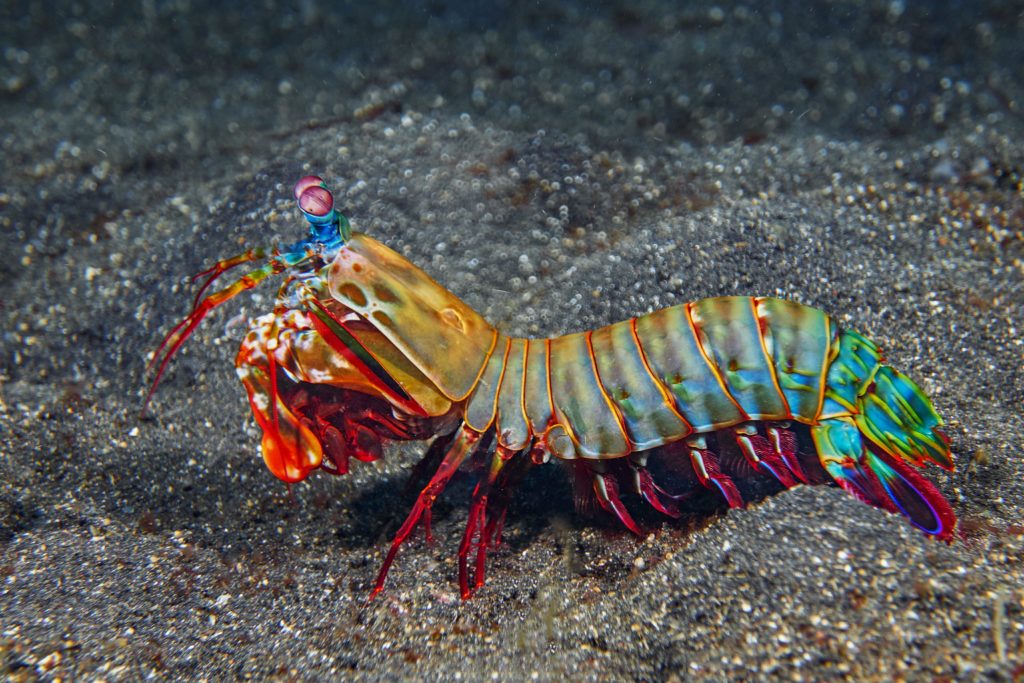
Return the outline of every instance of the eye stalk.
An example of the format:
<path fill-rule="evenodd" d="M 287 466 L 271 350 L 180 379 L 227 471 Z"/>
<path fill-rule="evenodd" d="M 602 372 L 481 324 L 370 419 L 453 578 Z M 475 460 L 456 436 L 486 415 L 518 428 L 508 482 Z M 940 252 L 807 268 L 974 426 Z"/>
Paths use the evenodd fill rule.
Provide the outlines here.
<path fill-rule="evenodd" d="M 309 237 L 279 249 L 254 248 L 234 257 L 221 260 L 192 279 L 207 278 L 195 298 L 192 311 L 167 334 L 150 361 L 149 368 L 157 367 L 156 374 L 142 407 L 144 412 L 170 360 L 210 311 L 244 291 L 252 289 L 269 277 L 299 266 L 304 266 L 304 276 L 314 276 L 324 262 L 330 261 L 351 238 L 351 230 L 348 220 L 334 208 L 333 196 L 319 176 L 306 176 L 299 180 L 293 191 L 300 209 L 310 224 Z M 253 270 L 226 287 L 204 297 L 204 292 L 225 272 L 239 265 L 255 261 L 264 261 L 263 265 Z"/>
<path fill-rule="evenodd" d="M 334 208 L 334 198 L 321 177 L 311 175 L 302 178 L 296 183 L 293 193 L 300 209 L 310 225 L 310 241 L 323 245 L 324 251 L 333 252 L 351 238 L 351 230 L 348 220 Z"/>

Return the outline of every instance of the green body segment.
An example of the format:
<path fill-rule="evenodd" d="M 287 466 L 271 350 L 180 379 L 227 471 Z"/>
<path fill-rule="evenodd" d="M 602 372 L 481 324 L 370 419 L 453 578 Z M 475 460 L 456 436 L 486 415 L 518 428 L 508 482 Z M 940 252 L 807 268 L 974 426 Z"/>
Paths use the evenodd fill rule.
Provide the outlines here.
<path fill-rule="evenodd" d="M 841 332 L 838 338 L 834 357 L 828 369 L 825 394 L 820 415 L 822 419 L 837 416 L 849 415 L 857 411 L 856 404 L 858 395 L 871 380 L 877 368 L 881 366 L 881 356 L 876 345 L 858 333 L 851 330 Z"/>
<path fill-rule="evenodd" d="M 514 452 L 524 449 L 530 440 L 530 429 L 526 419 L 523 396 L 523 383 L 525 379 L 527 343 L 526 339 L 512 339 L 510 345 L 505 364 L 505 369 L 498 398 L 497 419 L 499 427 L 497 437 L 500 445 Z"/>
<path fill-rule="evenodd" d="M 789 408 L 776 380 L 773 363 L 766 353 L 759 323 L 755 316 L 755 300 L 748 297 L 719 297 L 695 302 L 688 307 L 689 317 L 698 333 L 704 355 L 718 377 L 723 378 L 728 391 L 747 417 L 754 420 L 773 420 L 789 418 Z"/>
<path fill-rule="evenodd" d="M 619 421 L 619 417 L 609 400 L 597 375 L 589 340 L 590 333 L 575 333 L 550 340 L 550 389 L 555 418 L 572 436 L 576 446 L 576 454 L 585 458 L 610 458 L 619 457 L 629 453 L 631 449 Z"/>
<path fill-rule="evenodd" d="M 524 377 L 521 392 L 524 414 L 533 435 L 543 435 L 547 429 L 552 418 L 552 404 L 550 390 L 549 355 L 549 341 L 545 339 L 528 339 L 526 343 L 526 356 Z"/>
<path fill-rule="evenodd" d="M 805 422 L 817 416 L 820 411 L 823 387 L 831 349 L 836 330 L 828 315 L 819 310 L 790 301 L 773 298 L 756 298 L 755 303 L 756 313 L 768 353 L 772 359 L 778 384 L 794 419 Z"/>
<path fill-rule="evenodd" d="M 654 312 L 636 319 L 637 337 L 656 379 L 666 387 L 676 403 L 674 407 L 696 432 L 706 432 L 743 421 L 745 417 L 702 352 L 685 304 Z"/>
<path fill-rule="evenodd" d="M 592 350 L 601 383 L 622 419 L 629 439 L 635 450 L 644 450 L 676 440 L 693 430 L 674 408 L 675 403 L 665 388 L 649 372 L 634 334 L 633 320 L 627 320 L 594 331 L 591 337 Z"/>
<path fill-rule="evenodd" d="M 503 335 L 499 335 L 497 342 L 467 404 L 464 415 L 465 422 L 474 430 L 480 432 L 486 431 L 492 424 L 495 416 L 498 393 L 506 365 L 506 357 L 509 344 L 509 339 Z"/>

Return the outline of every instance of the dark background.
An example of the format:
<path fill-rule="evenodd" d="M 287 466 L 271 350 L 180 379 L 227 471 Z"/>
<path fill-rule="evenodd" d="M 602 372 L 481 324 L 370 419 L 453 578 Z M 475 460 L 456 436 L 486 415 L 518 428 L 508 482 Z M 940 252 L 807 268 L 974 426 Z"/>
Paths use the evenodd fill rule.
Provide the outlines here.
<path fill-rule="evenodd" d="M 679 3 L 308 3 L 4 3 L 0 20 L 0 667 L 14 676 L 329 679 L 344 676 L 654 679 L 805 678 L 1009 679 L 1022 671 L 1022 345 L 1024 4 L 1003 2 Z M 173 363 L 146 420 L 138 420 L 148 356 L 195 293 L 186 276 L 251 246 L 295 240 L 305 229 L 290 200 L 291 183 L 309 172 L 325 177 L 354 225 L 404 253 L 509 333 L 538 336 L 590 328 L 683 301 L 720 294 L 780 295 L 822 308 L 881 343 L 890 361 L 923 385 L 948 423 L 958 472 L 930 473 L 961 517 L 960 538 L 949 546 L 927 541 L 901 521 L 828 488 L 796 489 L 729 515 L 699 516 L 638 542 L 604 521 L 574 513 L 566 476 L 554 465 L 531 471 L 510 511 L 506 548 L 493 554 L 487 586 L 470 602 L 458 601 L 453 562 L 473 478 L 458 479 L 436 509 L 437 543 L 405 546 L 379 600 L 364 603 L 388 538 L 409 507 L 401 490 L 422 446 L 404 446 L 340 479 L 317 475 L 287 493 L 258 458 L 258 435 L 231 367 L 246 318 L 271 310 L 272 283 L 215 313 Z"/>

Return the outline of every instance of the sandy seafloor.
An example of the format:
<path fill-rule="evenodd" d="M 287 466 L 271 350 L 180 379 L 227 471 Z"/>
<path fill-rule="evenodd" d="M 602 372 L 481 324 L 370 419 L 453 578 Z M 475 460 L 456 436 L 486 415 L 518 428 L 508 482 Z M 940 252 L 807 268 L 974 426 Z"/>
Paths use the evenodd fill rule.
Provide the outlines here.
<path fill-rule="evenodd" d="M 1024 670 L 1024 383 L 1023 4 L 1017 3 L 908 3 L 871 1 L 812 6 L 803 3 L 558 5 L 412 3 L 332 10 L 313 1 L 229 9 L 182 1 L 94 8 L 88 3 L 6 3 L 0 11 L 0 319 L 0 671 L 13 680 L 269 679 L 888 680 L 1019 680 Z M 291 184 L 306 172 L 326 177 L 353 224 L 400 251 L 511 334 L 537 336 L 587 329 L 690 299 L 722 294 L 779 295 L 822 308 L 881 343 L 893 364 L 921 383 L 947 421 L 958 471 L 929 471 L 962 520 L 953 544 L 931 542 L 900 520 L 827 487 L 793 489 L 736 512 L 689 518 L 638 541 L 610 523 L 574 513 L 567 476 L 554 464 L 531 470 L 511 508 L 504 547 L 491 555 L 487 585 L 468 603 L 458 599 L 454 561 L 473 478 L 458 478 L 434 509 L 438 541 L 427 547 L 419 534 L 402 550 L 382 597 L 365 602 L 388 540 L 411 503 L 401 492 L 422 444 L 390 448 L 385 462 L 357 465 L 348 477 L 314 476 L 288 493 L 258 458 L 258 434 L 231 365 L 247 317 L 269 311 L 276 286 L 268 285 L 212 316 L 171 366 L 145 421 L 137 417 L 148 380 L 143 366 L 165 331 L 187 312 L 194 290 L 186 276 L 250 246 L 293 241 L 306 230 L 290 199 Z"/>

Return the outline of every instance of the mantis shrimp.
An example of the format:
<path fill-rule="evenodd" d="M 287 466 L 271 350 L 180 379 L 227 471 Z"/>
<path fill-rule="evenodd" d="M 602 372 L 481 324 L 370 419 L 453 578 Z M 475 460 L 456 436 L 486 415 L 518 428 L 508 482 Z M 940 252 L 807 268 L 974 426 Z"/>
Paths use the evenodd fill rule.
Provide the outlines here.
<path fill-rule="evenodd" d="M 679 305 L 596 329 L 545 339 L 508 337 L 415 265 L 373 238 L 353 231 L 321 178 L 309 175 L 298 182 L 293 192 L 309 226 L 309 237 L 283 249 L 255 249 L 220 262 L 197 276 L 207 277 L 188 315 L 168 333 L 150 363 L 157 368 L 147 403 L 172 357 L 211 310 L 276 274 L 287 273 L 272 312 L 252 319 L 235 365 L 262 433 L 262 457 L 273 474 L 285 482 L 300 482 L 316 469 L 344 475 L 352 462 L 381 459 L 385 441 L 435 439 L 418 468 L 430 476 L 391 543 L 370 596 L 378 595 L 401 545 L 421 521 L 430 537 L 431 507 L 456 472 L 469 460 L 481 464 L 458 554 L 459 586 L 464 599 L 484 583 L 487 550 L 499 541 L 512 489 L 529 467 L 556 459 L 571 467 L 577 500 L 601 507 L 638 536 L 642 530 L 622 498 L 629 492 L 666 517 L 680 517 L 685 500 L 700 491 L 718 497 L 731 508 L 744 507 L 743 481 L 761 477 L 782 486 L 833 483 L 865 503 L 902 515 L 927 535 L 950 540 L 957 520 L 949 503 L 917 469 L 929 462 L 953 470 L 948 442 L 931 402 L 909 378 L 887 365 L 875 344 L 815 308 L 772 297 L 722 296 Z M 214 281 L 231 268 L 254 260 L 264 263 L 222 290 L 203 296 Z M 674 494 L 653 472 L 667 471 L 682 489 Z"/>

